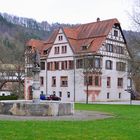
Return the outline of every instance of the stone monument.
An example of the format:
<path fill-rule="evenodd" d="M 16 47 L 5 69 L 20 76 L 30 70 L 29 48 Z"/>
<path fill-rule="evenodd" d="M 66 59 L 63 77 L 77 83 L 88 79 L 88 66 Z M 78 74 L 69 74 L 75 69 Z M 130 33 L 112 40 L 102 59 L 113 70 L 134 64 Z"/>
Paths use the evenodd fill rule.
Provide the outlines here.
<path fill-rule="evenodd" d="M 40 101 L 40 83 L 39 79 L 40 67 L 40 55 L 38 50 L 34 47 L 32 49 L 32 59 L 33 65 L 32 69 L 33 75 L 33 83 L 32 87 L 33 93 L 33 102 L 35 103 L 39 103 Z"/>
<path fill-rule="evenodd" d="M 73 102 L 67 103 L 59 101 L 54 101 L 40 100 L 40 83 L 39 79 L 40 67 L 40 55 L 38 50 L 36 49 L 38 48 L 33 47 L 32 50 L 32 60 L 33 68 L 32 66 L 33 76 L 33 82 L 32 86 L 33 94 L 33 100 L 18 100 L 12 101 L 14 100 L 4 101 L 0 101 L 0 114 L 12 115 L 25 116 L 58 116 L 69 115 L 73 115 L 74 113 L 74 104 Z"/>

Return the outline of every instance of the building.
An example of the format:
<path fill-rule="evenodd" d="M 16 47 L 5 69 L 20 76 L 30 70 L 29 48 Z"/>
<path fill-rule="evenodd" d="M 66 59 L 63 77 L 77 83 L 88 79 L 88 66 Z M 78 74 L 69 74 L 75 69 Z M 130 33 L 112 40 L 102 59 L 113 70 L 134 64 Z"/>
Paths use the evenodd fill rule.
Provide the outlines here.
<path fill-rule="evenodd" d="M 130 100 L 130 94 L 125 90 L 129 88 L 132 84 L 131 77 L 128 76 L 128 62 L 131 58 L 128 50 L 126 41 L 121 28 L 119 21 L 116 19 L 111 19 L 102 21 L 98 18 L 96 22 L 74 26 L 75 27 L 60 28 L 54 31 L 47 41 L 31 40 L 27 43 L 27 49 L 25 53 L 30 55 L 31 49 L 33 47 L 37 47 L 41 54 L 40 90 L 40 93 L 47 94 L 54 94 L 60 97 L 64 101 L 74 101 L 78 102 L 93 101 L 105 101 Z M 25 79 L 25 98 L 29 100 L 29 93 L 31 93 L 32 78 L 28 76 Z M 29 61 L 29 57 L 26 57 L 26 70 L 27 74 L 30 71 L 32 66 Z"/>

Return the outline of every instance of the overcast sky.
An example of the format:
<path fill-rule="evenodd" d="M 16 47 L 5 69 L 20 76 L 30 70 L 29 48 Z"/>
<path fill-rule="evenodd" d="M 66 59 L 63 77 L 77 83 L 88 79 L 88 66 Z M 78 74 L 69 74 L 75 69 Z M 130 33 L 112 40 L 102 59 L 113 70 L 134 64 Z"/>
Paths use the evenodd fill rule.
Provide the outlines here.
<path fill-rule="evenodd" d="M 50 23 L 58 22 L 61 23 L 68 23 L 72 24 L 81 23 L 87 23 L 96 21 L 97 16 L 98 17 L 102 20 L 113 18 L 117 18 L 120 22 L 123 29 L 130 29 L 131 23 L 130 16 L 129 18 L 128 13 L 131 13 L 134 1 L 135 0 L 0 0 L 0 12 L 4 13 L 4 12 L 22 17 L 27 17 L 35 19 L 38 21 L 47 21 Z"/>

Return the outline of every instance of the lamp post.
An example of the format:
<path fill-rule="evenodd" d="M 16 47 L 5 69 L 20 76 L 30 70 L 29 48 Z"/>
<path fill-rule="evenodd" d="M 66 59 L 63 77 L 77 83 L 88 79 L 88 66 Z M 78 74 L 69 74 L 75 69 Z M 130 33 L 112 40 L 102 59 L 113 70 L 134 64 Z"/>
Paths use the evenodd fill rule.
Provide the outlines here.
<path fill-rule="evenodd" d="M 89 96 L 89 74 L 93 67 L 93 64 L 94 56 L 84 56 L 84 69 L 85 73 L 84 71 L 85 76 L 85 80 L 86 90 L 86 104 L 88 104 Z"/>

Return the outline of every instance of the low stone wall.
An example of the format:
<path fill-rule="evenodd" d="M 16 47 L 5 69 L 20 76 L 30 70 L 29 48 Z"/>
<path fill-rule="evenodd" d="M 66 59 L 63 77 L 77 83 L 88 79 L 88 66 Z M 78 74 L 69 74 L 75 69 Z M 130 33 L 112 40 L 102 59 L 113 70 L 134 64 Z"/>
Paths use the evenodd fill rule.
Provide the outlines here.
<path fill-rule="evenodd" d="M 58 116 L 69 115 L 73 115 L 74 113 L 74 103 L 66 103 L 55 101 L 56 102 L 48 101 L 42 101 L 38 103 L 34 103 L 31 101 L 0 101 L 0 114 L 12 115 L 25 116 Z"/>

